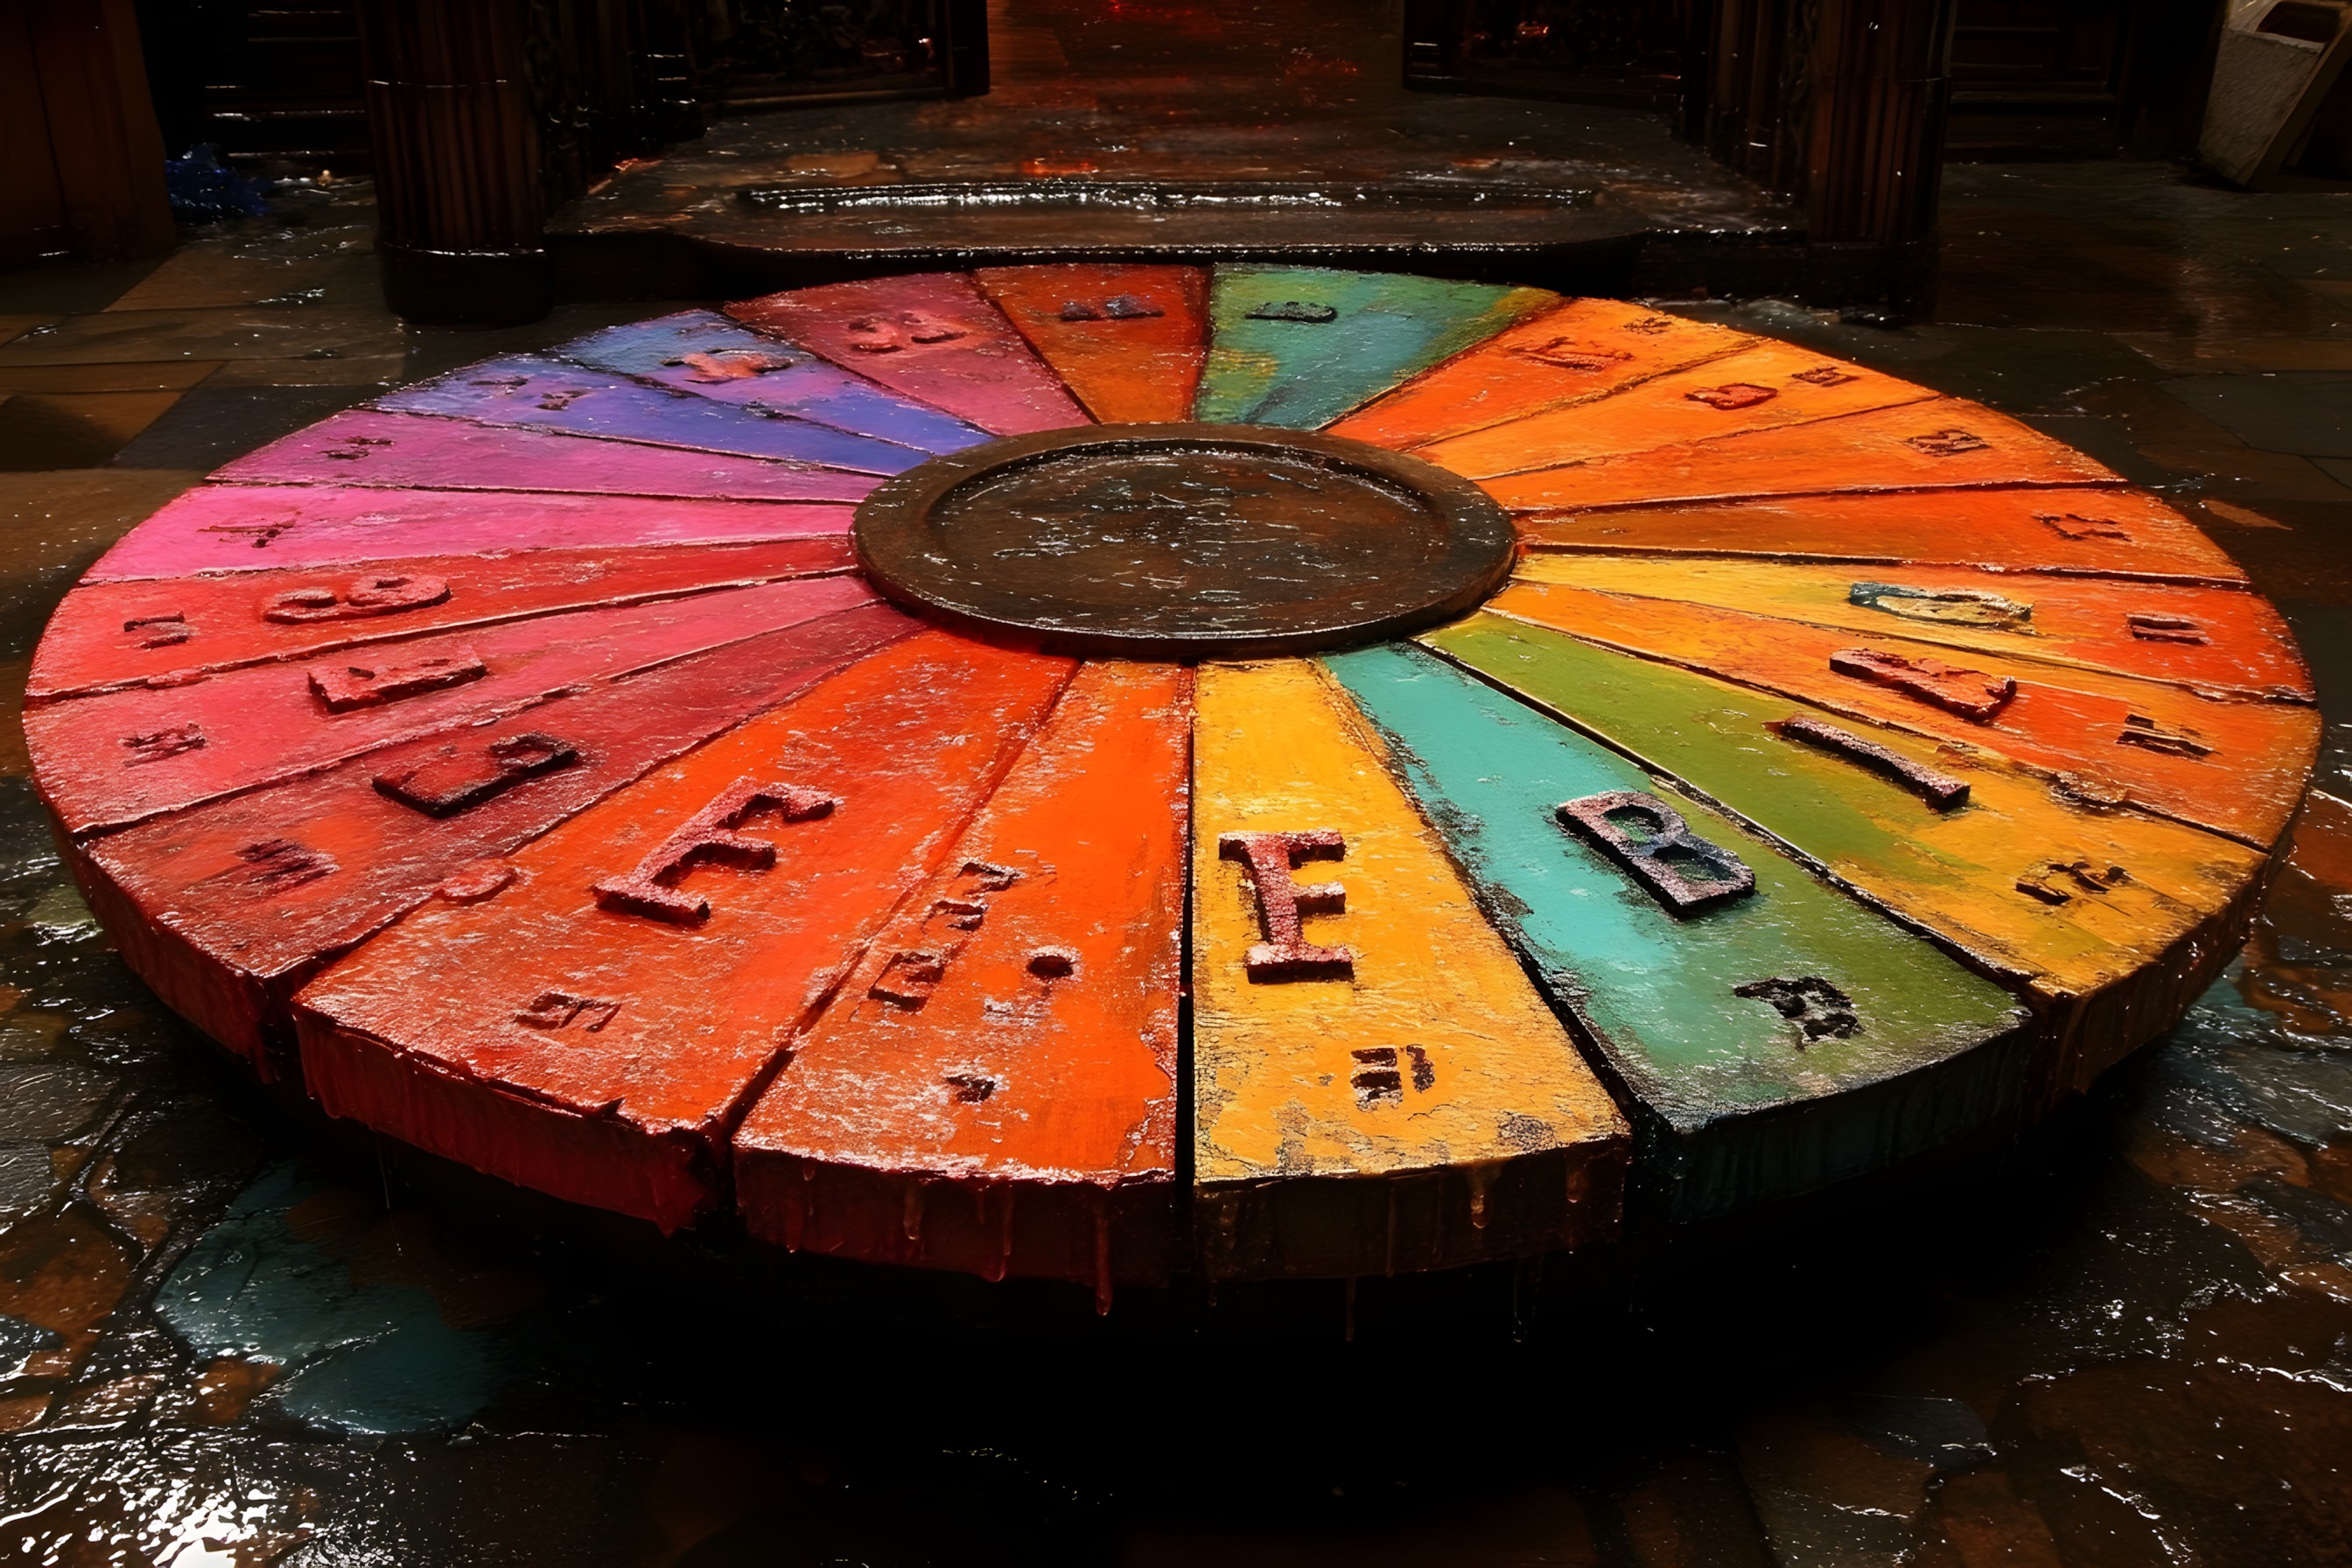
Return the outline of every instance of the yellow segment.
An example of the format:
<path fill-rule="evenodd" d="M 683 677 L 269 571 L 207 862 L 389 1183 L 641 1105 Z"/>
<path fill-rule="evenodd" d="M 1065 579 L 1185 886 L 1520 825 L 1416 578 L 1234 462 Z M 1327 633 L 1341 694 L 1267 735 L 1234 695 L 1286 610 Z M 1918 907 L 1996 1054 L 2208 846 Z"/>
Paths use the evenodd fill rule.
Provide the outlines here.
<path fill-rule="evenodd" d="M 1485 919 L 1433 835 L 1391 777 L 1377 742 L 1318 663 L 1291 660 L 1202 668 L 1197 686 L 1193 945 L 1196 1179 L 1204 1185 L 1277 1176 L 1381 1174 L 1490 1162 L 1623 1137 L 1624 1126 L 1593 1074 Z M 1342 883 L 1346 911 L 1307 917 L 1304 940 L 1352 952 L 1354 978 L 1253 983 L 1244 970 L 1245 950 L 1263 939 L 1254 886 L 1243 863 L 1219 856 L 1221 834 L 1329 828 L 1343 835 L 1344 858 L 1299 867 L 1297 881 Z M 1360 1050 L 1397 1051 L 1398 1094 L 1367 1096 L 1356 1089 Z M 1429 1068 L 1420 1088 L 1407 1046 L 1420 1048 Z"/>

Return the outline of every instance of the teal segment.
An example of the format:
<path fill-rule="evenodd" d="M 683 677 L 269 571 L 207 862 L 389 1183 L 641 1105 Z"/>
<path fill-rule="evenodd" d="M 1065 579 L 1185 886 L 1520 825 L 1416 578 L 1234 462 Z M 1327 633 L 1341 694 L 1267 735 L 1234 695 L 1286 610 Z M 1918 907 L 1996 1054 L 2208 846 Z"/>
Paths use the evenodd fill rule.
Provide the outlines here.
<path fill-rule="evenodd" d="M 1211 345 L 1195 405 L 1195 418 L 1205 422 L 1265 424 L 1300 429 L 1318 428 L 1402 381 L 1559 300 L 1550 291 L 1409 276 L 1298 268 L 1226 266 L 1214 270 L 1210 299 Z"/>
<path fill-rule="evenodd" d="M 1327 662 L 1388 744 L 1401 777 L 1548 991 L 1580 1017 L 1644 1131 L 1644 1174 L 1685 1218 L 1859 1174 L 1988 1124 L 2014 1109 L 2021 1090 L 2027 1016 L 2008 994 L 1842 893 L 1721 814 L 1673 791 L 1625 759 L 1420 649 L 1400 644 L 1330 657 Z M 1671 805 L 1699 837 L 1738 856 L 1757 876 L 1753 895 L 1694 916 L 1676 917 L 1612 863 L 1559 825 L 1554 808 L 1570 799 L 1617 790 L 1646 791 Z M 1764 999 L 1736 995 L 1737 988 L 1767 979 L 1825 978 L 1852 999 L 1861 1027 L 1851 1037 L 1811 1039 Z"/>

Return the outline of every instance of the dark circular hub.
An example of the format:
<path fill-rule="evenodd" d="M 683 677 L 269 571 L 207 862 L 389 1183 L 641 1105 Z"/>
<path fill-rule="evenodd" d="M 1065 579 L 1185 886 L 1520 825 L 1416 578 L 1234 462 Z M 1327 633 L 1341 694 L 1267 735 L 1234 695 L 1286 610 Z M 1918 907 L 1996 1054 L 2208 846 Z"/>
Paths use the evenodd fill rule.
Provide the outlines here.
<path fill-rule="evenodd" d="M 1515 535 L 1507 516 L 1475 485 L 1419 460 L 1346 439 L 1257 426 L 1175 425 L 1100 426 L 1009 438 L 931 460 L 885 483 L 858 509 L 856 552 L 876 585 L 897 603 L 965 628 L 1018 635 L 1054 648 L 1151 658 L 1244 657 L 1328 648 L 1402 634 L 1460 615 L 1491 595 L 1509 572 Z"/>

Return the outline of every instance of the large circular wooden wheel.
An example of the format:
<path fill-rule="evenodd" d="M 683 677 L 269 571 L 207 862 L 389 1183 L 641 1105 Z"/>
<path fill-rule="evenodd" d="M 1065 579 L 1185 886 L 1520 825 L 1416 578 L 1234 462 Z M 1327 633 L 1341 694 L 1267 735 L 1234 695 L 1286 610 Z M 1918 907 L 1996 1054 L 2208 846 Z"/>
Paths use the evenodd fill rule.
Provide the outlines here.
<path fill-rule="evenodd" d="M 614 329 L 415 384 L 240 458 L 131 531 L 63 602 L 34 662 L 26 729 L 69 861 L 129 962 L 171 1005 L 268 1075 L 296 1076 L 328 1110 L 528 1187 L 677 1227 L 723 1206 L 782 1245 L 876 1260 L 1095 1282 L 1425 1269 L 1719 1215 L 2011 1128 L 2172 1022 L 2233 952 L 2314 756 L 2316 710 L 2284 626 L 2221 552 L 2165 505 L 2011 418 L 1811 351 L 1616 302 L 1423 278 L 1274 268 L 1068 265 L 838 283 Z"/>

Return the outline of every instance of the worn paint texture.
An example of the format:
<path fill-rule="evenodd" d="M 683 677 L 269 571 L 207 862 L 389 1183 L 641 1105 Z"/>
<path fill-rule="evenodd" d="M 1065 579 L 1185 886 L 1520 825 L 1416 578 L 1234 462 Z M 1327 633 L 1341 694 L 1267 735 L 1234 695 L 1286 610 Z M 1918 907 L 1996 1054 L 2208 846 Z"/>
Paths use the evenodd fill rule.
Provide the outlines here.
<path fill-rule="evenodd" d="M 1215 268 L 1209 302 L 1213 333 L 1193 417 L 1206 422 L 1262 423 L 1303 429 L 1318 427 L 1409 376 L 1557 300 L 1547 291 L 1381 274 L 1348 273 L 1325 269 L 1235 265 Z"/>
<path fill-rule="evenodd" d="M 1206 666 L 1200 673 L 1195 735 L 1192 973 L 1195 1113 L 1194 1165 L 1207 1264 L 1219 1273 L 1384 1271 L 1513 1251 L 1539 1233 L 1568 1242 L 1605 1233 L 1613 1223 L 1624 1126 L 1576 1048 L 1486 921 L 1433 833 L 1390 774 L 1381 744 L 1314 663 Z M 1353 975 L 1266 984 L 1249 977 L 1243 958 L 1263 938 L 1260 896 L 1244 868 L 1219 851 L 1225 834 L 1336 831 L 1345 853 L 1303 866 L 1298 879 L 1341 884 L 1345 910 L 1309 918 L 1308 941 L 1347 945 Z"/>

